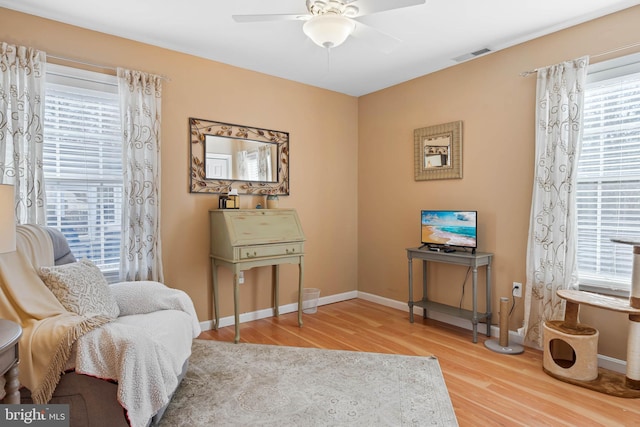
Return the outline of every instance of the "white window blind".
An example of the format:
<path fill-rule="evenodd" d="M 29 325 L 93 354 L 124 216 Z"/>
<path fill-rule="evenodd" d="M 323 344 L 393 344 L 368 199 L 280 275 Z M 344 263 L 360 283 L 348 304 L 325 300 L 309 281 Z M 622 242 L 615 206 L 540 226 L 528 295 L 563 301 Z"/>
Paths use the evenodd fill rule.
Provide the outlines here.
<path fill-rule="evenodd" d="M 44 171 L 47 199 L 47 225 L 58 229 L 65 235 L 76 258 L 89 258 L 100 268 L 110 281 L 115 281 L 118 277 L 120 249 L 122 195 L 123 189 L 121 127 L 116 77 L 48 64 L 45 104 L 44 139 Z"/>
<path fill-rule="evenodd" d="M 247 170 L 246 172 L 247 180 L 252 181 L 260 181 L 259 168 L 258 152 L 259 151 L 256 150 L 248 152 L 246 160 L 246 166 Z"/>
<path fill-rule="evenodd" d="M 631 64 L 621 68 L 614 64 L 607 69 L 606 63 L 598 66 L 591 77 L 585 92 L 584 131 L 577 177 L 578 255 L 578 269 L 581 288 L 623 294 L 629 291 L 632 265 L 632 246 L 610 242 L 613 237 L 630 237 L 640 240 L 640 68 Z"/>

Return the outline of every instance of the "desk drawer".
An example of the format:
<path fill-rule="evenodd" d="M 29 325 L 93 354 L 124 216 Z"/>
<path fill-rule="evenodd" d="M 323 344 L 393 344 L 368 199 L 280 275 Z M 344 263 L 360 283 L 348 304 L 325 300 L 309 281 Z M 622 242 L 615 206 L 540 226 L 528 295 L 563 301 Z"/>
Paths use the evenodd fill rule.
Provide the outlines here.
<path fill-rule="evenodd" d="M 289 255 L 301 255 L 303 252 L 303 242 L 296 242 L 294 243 L 263 245 L 258 245 L 235 248 L 236 254 L 235 258 L 244 260 L 248 259 L 261 258 Z"/>

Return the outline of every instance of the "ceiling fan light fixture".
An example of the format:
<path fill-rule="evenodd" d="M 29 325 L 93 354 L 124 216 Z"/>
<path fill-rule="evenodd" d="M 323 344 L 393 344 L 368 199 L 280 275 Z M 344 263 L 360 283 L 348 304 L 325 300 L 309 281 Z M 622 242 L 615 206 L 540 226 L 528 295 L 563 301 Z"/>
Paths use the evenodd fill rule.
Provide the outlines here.
<path fill-rule="evenodd" d="M 303 26 L 303 31 L 313 42 L 322 47 L 329 48 L 333 48 L 340 45 L 351 35 L 355 28 L 355 23 L 344 16 L 331 14 L 318 15 L 305 22 Z"/>

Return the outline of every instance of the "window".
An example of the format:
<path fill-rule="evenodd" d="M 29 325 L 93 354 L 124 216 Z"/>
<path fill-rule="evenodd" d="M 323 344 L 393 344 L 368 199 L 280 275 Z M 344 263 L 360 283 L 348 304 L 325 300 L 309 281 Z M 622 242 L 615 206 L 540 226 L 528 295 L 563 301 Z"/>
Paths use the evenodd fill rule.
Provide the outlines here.
<path fill-rule="evenodd" d="M 75 256 L 92 260 L 103 272 L 109 281 L 117 281 L 119 274 L 122 196 L 123 186 L 121 129 L 117 82 L 116 77 L 112 76 L 48 64 L 45 103 L 43 163 L 47 200 L 46 213 L 48 226 L 58 228 L 66 237 Z"/>
<path fill-rule="evenodd" d="M 247 176 L 247 180 L 252 181 L 260 181 L 259 167 L 258 154 L 258 150 L 254 150 L 248 152 L 246 160 Z"/>
<path fill-rule="evenodd" d="M 611 242 L 611 238 L 629 237 L 640 241 L 640 53 L 591 66 L 585 94 L 584 131 L 579 161 L 577 179 L 578 255 L 578 270 L 581 289 L 623 295 L 629 295 L 633 255 L 631 246 Z"/>

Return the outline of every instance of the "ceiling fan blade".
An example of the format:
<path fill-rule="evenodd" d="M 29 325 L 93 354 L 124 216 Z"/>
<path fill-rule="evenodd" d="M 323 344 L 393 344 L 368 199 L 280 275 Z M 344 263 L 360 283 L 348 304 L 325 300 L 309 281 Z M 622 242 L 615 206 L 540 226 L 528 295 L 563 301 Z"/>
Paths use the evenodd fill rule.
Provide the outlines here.
<path fill-rule="evenodd" d="M 354 20 L 356 24 L 354 31 L 351 35 L 366 42 L 366 43 L 370 44 L 376 49 L 384 53 L 391 53 L 401 42 L 401 40 L 388 34 L 382 32 L 374 28 Z"/>
<path fill-rule="evenodd" d="M 255 15 L 232 15 L 233 20 L 239 23 L 265 22 L 280 21 L 303 20 L 309 19 L 311 15 L 305 14 L 259 14 Z"/>
<path fill-rule="evenodd" d="M 399 9 L 414 6 L 425 4 L 427 0 L 355 0 L 347 4 L 355 6 L 360 10 L 357 14 L 358 17 L 395 9 Z"/>

